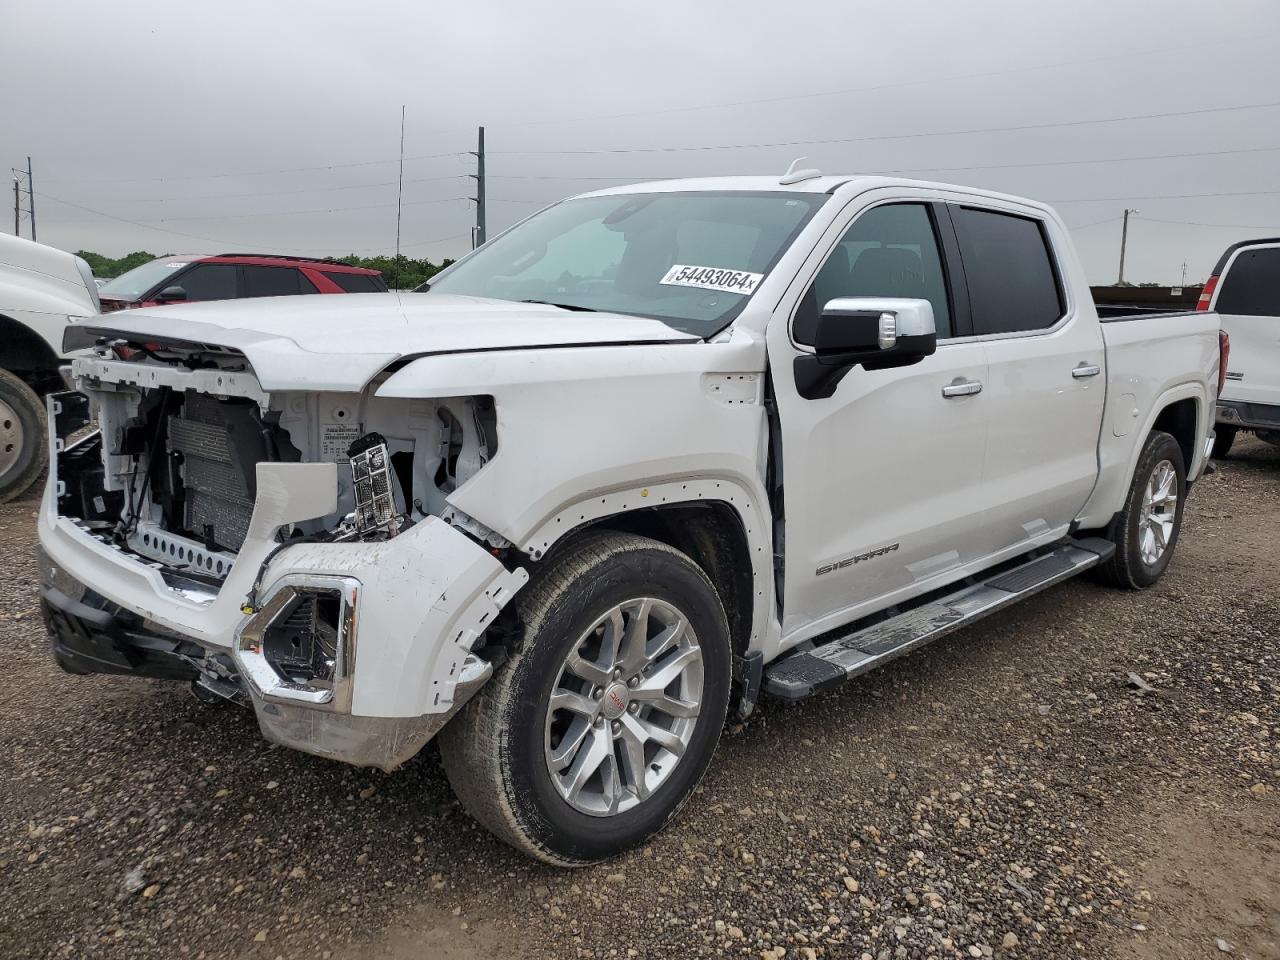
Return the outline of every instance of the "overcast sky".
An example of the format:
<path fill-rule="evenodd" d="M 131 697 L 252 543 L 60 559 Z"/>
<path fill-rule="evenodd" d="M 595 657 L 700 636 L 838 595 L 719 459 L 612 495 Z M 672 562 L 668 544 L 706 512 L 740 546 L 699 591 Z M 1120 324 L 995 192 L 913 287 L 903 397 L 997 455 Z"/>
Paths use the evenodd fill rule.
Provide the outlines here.
<path fill-rule="evenodd" d="M 1273 0 L 1081 0 L 1052 4 L 1019 0 L 645 2 L 338 3 L 331 0 L 197 3 L 4 0 L 0 23 L 0 165 L 21 167 L 33 155 L 38 238 L 61 247 L 106 253 L 256 251 L 321 255 L 390 253 L 395 243 L 400 104 L 407 105 L 402 250 L 437 260 L 469 249 L 473 158 L 476 125 L 487 126 L 490 234 L 561 196 L 631 179 L 729 173 L 781 173 L 798 154 L 828 173 L 912 170 L 912 176 L 995 188 L 1052 202 L 1071 226 L 1093 283 L 1115 281 L 1122 210 L 1132 206 L 1127 280 L 1172 282 L 1201 279 L 1229 241 L 1280 232 L 1280 74 L 1273 55 L 1280 40 L 1280 4 Z M 817 140 L 845 142 L 674 150 Z"/>

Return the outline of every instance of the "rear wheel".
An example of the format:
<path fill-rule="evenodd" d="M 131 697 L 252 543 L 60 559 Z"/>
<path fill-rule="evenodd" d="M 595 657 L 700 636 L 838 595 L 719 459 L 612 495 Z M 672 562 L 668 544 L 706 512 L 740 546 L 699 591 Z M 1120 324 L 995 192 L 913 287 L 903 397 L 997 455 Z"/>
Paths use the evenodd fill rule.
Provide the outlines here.
<path fill-rule="evenodd" d="M 450 783 L 467 810 L 496 836 L 529 855 L 559 865 L 583 864 L 614 856 L 660 830 L 692 792 L 710 763 L 726 715 L 730 684 L 731 659 L 727 623 L 718 595 L 703 571 L 683 554 L 659 542 L 632 535 L 604 534 L 589 537 L 565 550 L 518 599 L 524 634 L 521 644 L 492 680 L 439 735 L 441 754 Z"/>
<path fill-rule="evenodd" d="M 1225 459 L 1229 452 L 1236 437 L 1238 429 L 1234 426 L 1218 425 L 1215 429 L 1215 437 L 1212 448 L 1211 456 L 1215 459 Z"/>
<path fill-rule="evenodd" d="M 1186 493 L 1185 467 L 1181 449 L 1173 436 L 1161 431 L 1155 431 L 1148 436 L 1139 459 L 1124 506 L 1112 523 L 1109 537 L 1117 544 L 1114 555 L 1097 569 L 1105 582 L 1127 589 L 1139 589 L 1153 585 L 1161 576 L 1171 560 L 1179 536 Z"/>
<path fill-rule="evenodd" d="M 46 431 L 45 408 L 39 396 L 24 382 L 10 371 L 0 370 L 0 503 L 7 502 L 23 494 L 39 476 L 47 460 L 45 437 Z"/>

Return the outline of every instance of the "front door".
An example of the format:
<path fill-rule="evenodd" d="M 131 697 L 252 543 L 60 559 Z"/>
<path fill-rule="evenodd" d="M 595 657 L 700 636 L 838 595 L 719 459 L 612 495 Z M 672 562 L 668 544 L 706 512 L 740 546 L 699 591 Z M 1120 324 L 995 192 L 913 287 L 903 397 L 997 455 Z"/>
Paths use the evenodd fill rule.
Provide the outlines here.
<path fill-rule="evenodd" d="M 855 217 L 832 226 L 832 247 L 801 297 L 790 324 L 770 323 L 767 337 L 782 440 L 784 520 L 784 588 L 781 600 L 784 647 L 900 599 L 954 579 L 958 568 L 977 559 L 983 499 L 980 490 L 987 437 L 985 345 L 952 340 L 955 312 L 939 235 L 939 208 L 923 201 L 863 206 Z M 811 344 L 819 309 L 833 298 L 856 297 L 927 298 L 933 307 L 940 342 L 935 354 L 912 366 L 871 371 L 858 367 L 849 371 L 828 398 L 807 399 L 799 393 L 792 372 L 793 359 Z M 977 385 L 977 392 L 942 390 L 960 384 Z"/>

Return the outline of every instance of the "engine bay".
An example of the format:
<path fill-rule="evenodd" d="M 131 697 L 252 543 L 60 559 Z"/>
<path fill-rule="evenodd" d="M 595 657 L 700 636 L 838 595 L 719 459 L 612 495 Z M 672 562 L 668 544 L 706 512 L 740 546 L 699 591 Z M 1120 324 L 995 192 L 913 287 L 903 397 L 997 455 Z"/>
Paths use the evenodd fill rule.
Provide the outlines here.
<path fill-rule="evenodd" d="M 228 574 L 248 532 L 257 498 L 257 463 L 335 463 L 337 467 L 337 508 L 331 515 L 287 526 L 278 533 L 282 545 L 294 540 L 342 540 L 387 537 L 429 515 L 444 519 L 493 546 L 508 546 L 500 536 L 450 506 L 448 496 L 486 465 L 496 451 L 496 418 L 492 398 L 486 396 L 414 400 L 377 398 L 377 379 L 358 394 L 315 392 L 263 393 L 242 363 L 234 376 L 214 372 L 228 369 L 225 358 L 194 370 L 191 356 L 158 372 L 155 357 L 104 360 L 82 371 L 78 383 L 100 432 L 58 456 L 59 511 L 121 548 L 187 574 L 220 580 Z"/>

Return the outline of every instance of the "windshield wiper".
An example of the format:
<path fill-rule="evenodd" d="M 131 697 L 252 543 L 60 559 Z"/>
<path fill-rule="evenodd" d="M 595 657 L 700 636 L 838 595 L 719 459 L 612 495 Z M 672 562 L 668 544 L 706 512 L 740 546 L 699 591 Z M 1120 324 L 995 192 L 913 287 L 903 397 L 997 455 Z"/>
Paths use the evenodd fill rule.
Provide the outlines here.
<path fill-rule="evenodd" d="M 555 302 L 535 299 L 527 299 L 521 301 L 522 303 L 544 305 L 548 305 L 570 311 L 581 312 L 600 312 L 594 308 L 576 304 Z"/>

